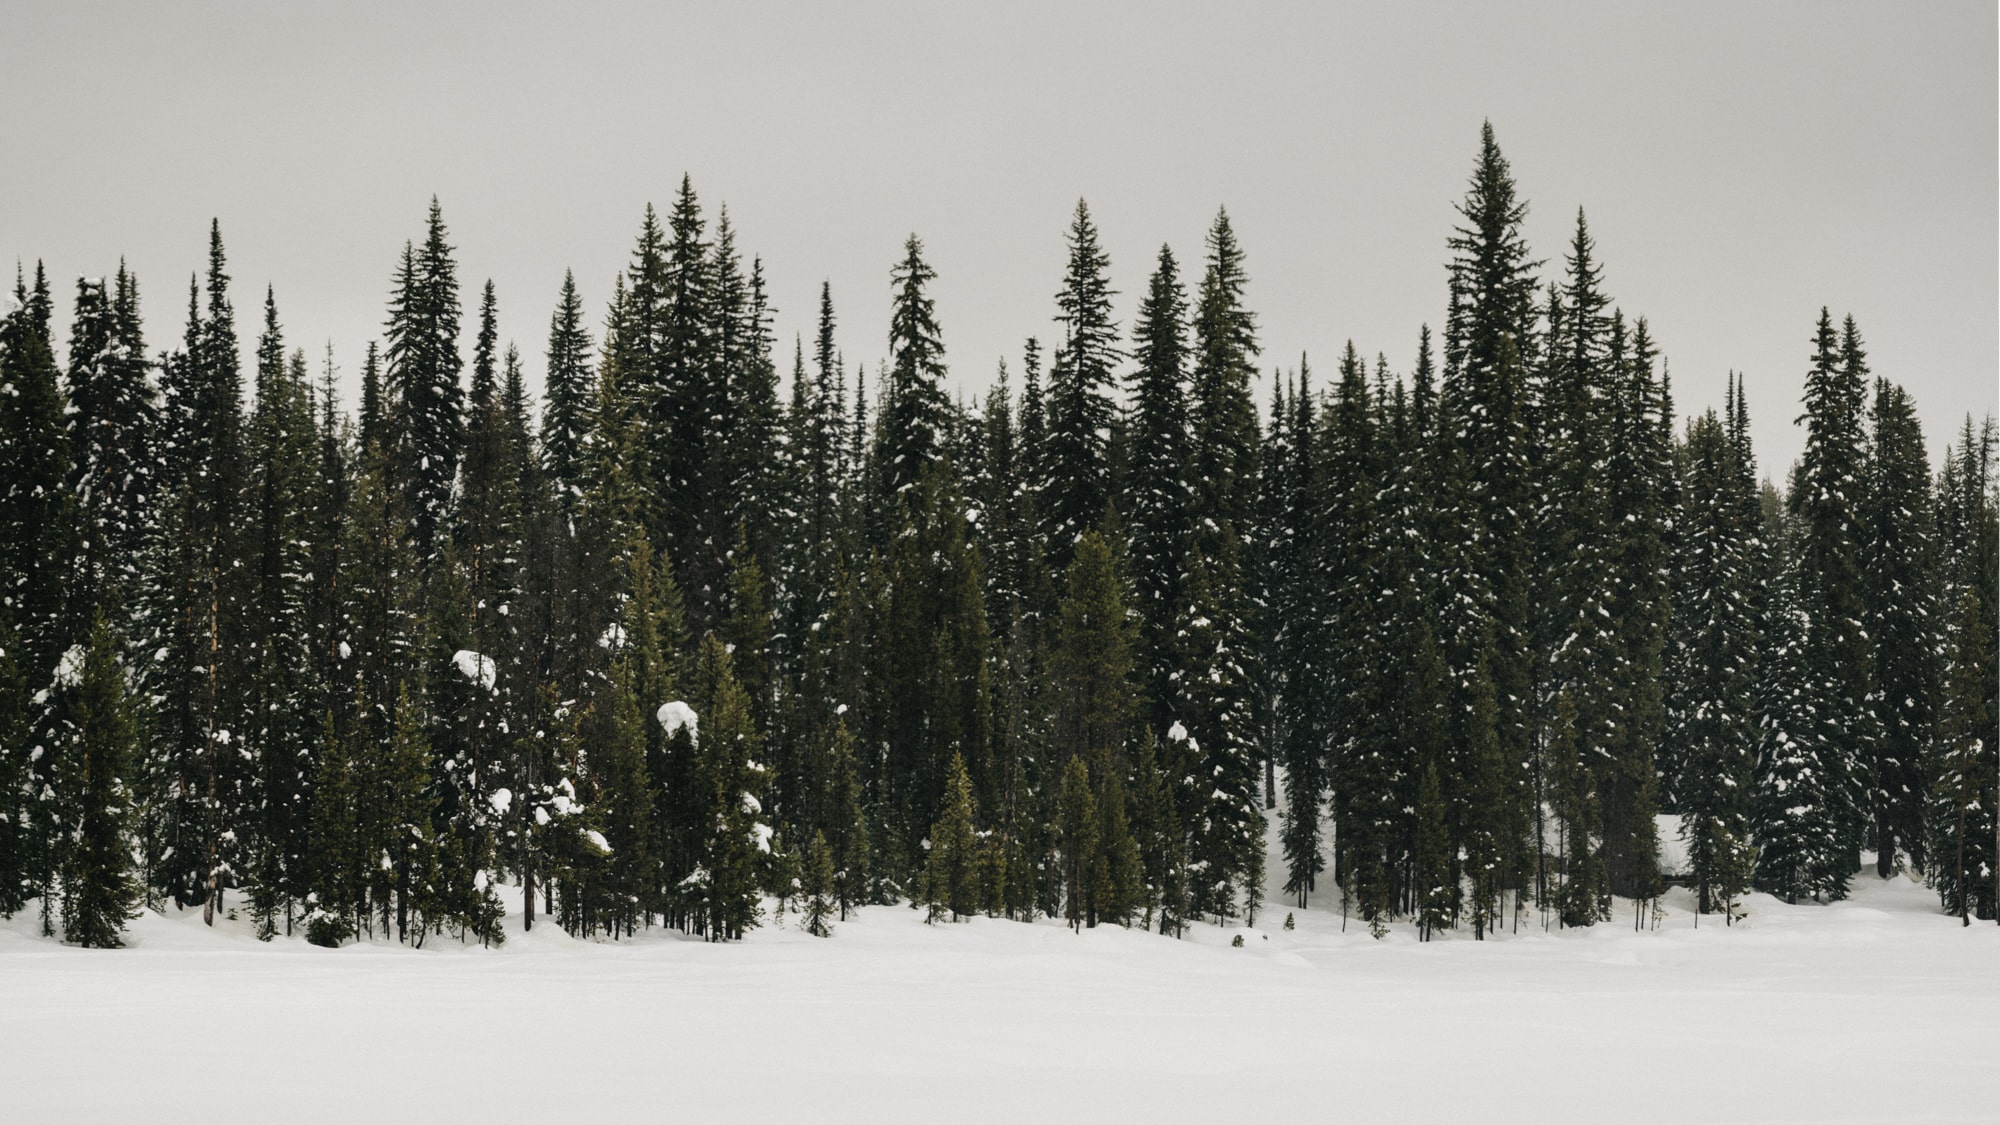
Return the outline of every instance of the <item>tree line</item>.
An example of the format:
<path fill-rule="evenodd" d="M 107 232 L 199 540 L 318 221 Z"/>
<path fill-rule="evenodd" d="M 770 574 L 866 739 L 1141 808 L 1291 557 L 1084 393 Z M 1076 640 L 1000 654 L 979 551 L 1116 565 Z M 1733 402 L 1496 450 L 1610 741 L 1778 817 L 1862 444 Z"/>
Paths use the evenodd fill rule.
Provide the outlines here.
<path fill-rule="evenodd" d="M 1179 931 L 1257 913 L 1264 896 L 1266 810 L 1279 806 L 1285 898 L 1438 929 L 1596 924 L 1662 893 L 1660 814 L 1677 814 L 1699 911 L 1734 917 L 1753 886 L 1792 900 L 1842 898 L 1863 859 L 1922 874 L 1954 915 L 1996 917 L 1996 430 L 1967 421 L 1935 471 L 1907 392 L 1872 373 L 1857 322 L 1822 313 L 1803 347 L 1805 452 L 1780 485 L 1759 477 L 1740 378 L 1721 405 L 1682 422 L 1650 327 L 1614 305 L 1585 218 L 1547 278 L 1520 231 L 1527 208 L 1488 126 L 1452 233 L 1442 329 L 1422 328 L 1406 369 L 1348 345 L 1318 384 L 1306 357 L 1270 371 L 1268 406 L 1253 398 L 1263 359 L 1243 248 L 1219 211 L 1192 271 L 1162 246 L 1128 331 L 1113 319 L 1110 264 L 1087 206 L 1076 205 L 1050 333 L 969 400 L 950 393 L 932 269 L 913 235 L 891 271 L 888 353 L 873 369 L 844 355 L 830 286 L 784 377 L 761 261 L 743 256 L 725 208 L 710 222 L 686 178 L 663 219 L 651 207 L 596 330 L 568 276 L 551 317 L 539 404 L 484 284 L 463 355 L 466 303 L 440 206 L 396 259 L 383 339 L 367 344 L 353 408 L 340 401 L 336 365 L 291 346 L 268 286 L 247 373 L 219 223 L 174 348 L 148 352 L 135 276 L 80 279 L 61 361 L 45 270 L 19 274 L 0 342 L 0 915 L 36 909 L 47 934 L 112 946 L 138 905 L 249 913 L 262 937 L 502 940 L 502 915 L 620 939 L 655 925 L 725 941 L 787 911 L 822 936 L 859 904 L 910 901 L 935 921 L 984 914 Z"/>

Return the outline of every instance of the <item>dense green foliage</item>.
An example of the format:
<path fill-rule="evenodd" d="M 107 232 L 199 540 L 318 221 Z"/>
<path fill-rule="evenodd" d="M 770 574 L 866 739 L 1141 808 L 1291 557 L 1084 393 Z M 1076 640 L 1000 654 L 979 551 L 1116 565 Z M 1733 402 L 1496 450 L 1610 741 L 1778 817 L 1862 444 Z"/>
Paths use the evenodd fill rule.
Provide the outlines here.
<path fill-rule="evenodd" d="M 341 409 L 331 354 L 315 377 L 267 287 L 248 389 L 219 223 L 177 348 L 146 358 L 135 277 L 80 281 L 65 362 L 59 363 L 44 272 L 17 281 L 0 343 L 0 914 L 32 909 L 70 942 L 112 946 L 136 906 L 249 912 L 263 938 L 503 941 L 503 894 L 519 920 L 620 940 L 659 925 L 723 942 L 796 911 L 822 937 L 861 904 L 909 900 L 940 922 L 984 914 L 1181 932 L 1194 921 L 1254 920 L 1264 892 L 1267 811 L 1277 805 L 1285 897 L 1438 930 L 1596 924 L 1684 879 L 1701 910 L 1734 917 L 1752 886 L 1792 899 L 1841 897 L 1869 849 L 1881 871 L 1920 870 L 1955 914 L 1995 917 L 1995 431 L 1966 425 L 1934 475 L 1908 394 L 1871 372 L 1858 328 L 1823 312 L 1804 359 L 1806 452 L 1775 503 L 1760 488 L 1741 383 L 1682 430 L 1649 323 L 1616 307 L 1584 216 L 1549 279 L 1521 235 L 1527 207 L 1488 127 L 1451 237 L 1443 331 L 1423 330 L 1406 376 L 1349 343 L 1321 385 L 1306 362 L 1270 373 L 1265 412 L 1247 253 L 1224 212 L 1208 227 L 1198 277 L 1162 246 L 1122 337 L 1109 257 L 1084 203 L 1071 215 L 1046 371 L 1037 340 L 970 405 L 950 396 L 935 269 L 913 234 L 889 272 L 890 334 L 875 373 L 844 354 L 830 285 L 781 382 L 761 264 L 684 180 L 664 218 L 649 207 L 597 339 L 568 274 L 550 319 L 539 416 L 489 282 L 468 315 L 440 206 L 396 261 L 384 340 L 367 344 L 355 417 Z M 1688 866 L 1662 873 L 1659 814 L 1677 814 Z"/>

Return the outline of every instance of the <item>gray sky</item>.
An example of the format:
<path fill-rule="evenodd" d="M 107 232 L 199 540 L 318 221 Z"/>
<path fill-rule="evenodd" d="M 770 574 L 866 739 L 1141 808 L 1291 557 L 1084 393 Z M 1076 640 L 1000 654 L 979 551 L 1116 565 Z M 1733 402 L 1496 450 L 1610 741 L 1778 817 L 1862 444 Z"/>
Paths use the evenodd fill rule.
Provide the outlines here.
<path fill-rule="evenodd" d="M 977 391 L 1030 333 L 1049 338 L 1070 208 L 1088 199 L 1111 257 L 1125 326 L 1160 243 L 1169 242 L 1192 274 L 1214 209 L 1226 204 L 1245 250 L 1268 369 L 1309 353 L 1323 379 L 1345 339 L 1407 371 L 1421 322 L 1441 320 L 1446 235 L 1488 117 L 1531 206 L 1527 237 L 1554 272 L 1580 205 L 1587 209 L 1611 292 L 1627 313 L 1647 315 L 1669 361 L 1682 412 L 1718 403 L 1728 369 L 1745 371 L 1762 468 L 1775 474 L 1799 452 L 1798 399 L 1818 308 L 1856 315 L 1877 369 L 1915 394 L 1934 460 L 1965 414 L 1994 411 L 2000 360 L 1994 4 L 1811 4 L 1048 5 L 708 6 L 454 5 L 16 5 L 0 23 L 0 259 L 47 260 L 65 317 L 76 276 L 111 273 L 122 254 L 141 278 L 153 347 L 179 339 L 187 275 L 202 264 L 209 216 L 220 216 L 248 346 L 272 282 L 289 338 L 317 360 L 328 339 L 351 383 L 364 343 L 380 332 L 392 268 L 436 192 L 459 253 L 469 312 L 483 278 L 497 282 L 502 325 L 539 376 L 549 314 L 569 266 L 597 323 L 648 200 L 665 207 L 685 170 L 708 209 L 726 201 L 744 250 L 765 257 L 786 371 L 794 332 L 810 332 L 821 278 L 831 279 L 845 354 L 873 365 L 885 350 L 890 265 L 910 230 L 926 239 L 954 382 Z"/>

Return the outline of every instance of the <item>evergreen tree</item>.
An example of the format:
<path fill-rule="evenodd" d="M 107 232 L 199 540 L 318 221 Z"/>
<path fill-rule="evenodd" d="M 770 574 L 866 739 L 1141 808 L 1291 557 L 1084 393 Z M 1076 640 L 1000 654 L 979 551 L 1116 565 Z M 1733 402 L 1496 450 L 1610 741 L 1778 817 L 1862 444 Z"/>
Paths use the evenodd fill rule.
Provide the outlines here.
<path fill-rule="evenodd" d="M 138 302 L 138 283 L 122 264 L 109 293 L 102 279 L 80 279 L 70 341 L 67 380 L 72 461 L 69 493 L 74 496 L 82 538 L 78 569 L 68 601 L 70 619 L 79 633 L 88 630 L 84 620 L 99 605 L 114 615 L 134 609 L 141 578 L 139 560 L 152 528 L 155 482 L 156 394 L 149 380 Z"/>
<path fill-rule="evenodd" d="M 971 780 L 962 755 L 954 754 L 945 772 L 944 798 L 930 831 L 920 898 L 927 909 L 927 921 L 935 922 L 949 912 L 953 922 L 964 920 L 984 908 L 980 873 L 980 849 L 974 825 L 974 809 Z"/>
<path fill-rule="evenodd" d="M 353 722 L 341 728 L 330 710 L 320 728 L 322 744 L 316 757 L 308 854 L 312 865 L 310 898 L 311 904 L 305 925 L 308 942 L 333 948 L 358 932 L 365 907 L 363 894 L 365 885 L 355 782 L 356 753 L 355 736 L 361 725 Z"/>
<path fill-rule="evenodd" d="M 394 413 L 388 425 L 398 462 L 409 467 L 403 491 L 418 555 L 428 567 L 441 550 L 464 438 L 462 362 L 458 346 L 460 315 L 457 269 L 436 198 L 432 199 L 422 248 L 407 245 L 397 275 L 387 326 L 387 376 Z"/>
<path fill-rule="evenodd" d="M 828 767 L 827 821 L 835 834 L 830 844 L 830 855 L 833 868 L 833 892 L 836 896 L 842 922 L 865 898 L 865 889 L 868 885 L 869 849 L 868 824 L 863 803 L 863 788 L 856 759 L 854 736 L 844 721 L 837 719 L 832 730 Z"/>
<path fill-rule="evenodd" d="M 1176 714 L 1205 756 L 1194 791 L 1184 794 L 1197 831 L 1190 845 L 1192 911 L 1221 918 L 1233 916 L 1235 891 L 1262 860 L 1262 819 L 1258 809 L 1258 751 L 1252 686 L 1254 681 L 1243 535 L 1250 529 L 1259 427 L 1249 388 L 1257 346 L 1254 316 L 1243 306 L 1243 257 L 1226 214 L 1219 212 L 1209 232 L 1207 265 L 1193 315 L 1194 338 L 1191 411 L 1195 492 L 1189 512 L 1189 547 L 1176 634 L 1179 646 Z"/>
<path fill-rule="evenodd" d="M 1073 930 L 1095 925 L 1097 912 L 1095 898 L 1098 883 L 1097 872 L 1102 863 L 1099 813 L 1089 780 L 1089 770 L 1082 758 L 1072 758 L 1063 770 L 1061 787 L 1057 798 L 1055 830 L 1060 847 L 1065 918 Z"/>
<path fill-rule="evenodd" d="M 135 916 L 139 892 L 128 829 L 133 795 L 128 781 L 138 745 L 127 673 L 120 658 L 117 639 L 101 610 L 93 620 L 68 709 L 65 745 L 58 752 L 62 781 L 65 844 L 60 873 L 64 940 L 89 947 L 120 947 L 125 920 Z"/>
<path fill-rule="evenodd" d="M 1750 848 L 1750 804 L 1757 749 L 1755 719 L 1760 631 L 1755 592 L 1759 527 L 1752 510 L 1754 470 L 1731 437 L 1737 422 L 1733 400 L 1727 429 L 1711 410 L 1690 424 L 1684 453 L 1688 502 L 1683 511 L 1681 546 L 1675 565 L 1674 643 L 1667 663 L 1669 743 L 1680 749 L 1670 797 L 1680 814 L 1698 912 L 1725 911 L 1746 888 Z"/>
<path fill-rule="evenodd" d="M 1094 926 L 1099 919 L 1123 920 L 1132 910 L 1140 889 L 1136 848 L 1127 825 L 1127 779 L 1130 774 L 1126 748 L 1135 702 L 1130 676 L 1132 637 L 1122 583 L 1111 548 L 1095 530 L 1086 530 L 1078 541 L 1067 575 L 1068 590 L 1060 606 L 1049 670 L 1054 687 L 1053 760 L 1066 770 L 1071 759 L 1082 759 L 1102 822 L 1096 830 L 1086 923 Z"/>
<path fill-rule="evenodd" d="M 243 873 L 245 849 L 254 836 L 250 822 L 254 760 L 239 752 L 247 691 L 243 657 L 251 625 L 245 522 L 247 477 L 240 362 L 220 227 L 212 223 L 206 284 L 190 288 L 190 312 L 183 352 L 167 364 L 168 429 L 176 435 L 168 453 L 159 574 L 150 585 L 159 604 L 149 613 L 158 630 L 156 674 L 166 705 L 149 724 L 148 787 L 155 796 L 146 828 L 149 883 L 182 907 L 200 905 L 211 924 L 221 896 Z"/>
<path fill-rule="evenodd" d="M 1107 275 L 1109 264 L 1086 204 L 1079 199 L 1068 233 L 1068 263 L 1057 301 L 1063 341 L 1055 353 L 1048 391 L 1048 431 L 1039 461 L 1040 531 L 1052 568 L 1065 569 L 1082 533 L 1101 519 L 1110 496 L 1109 440 L 1115 417 L 1110 392 L 1118 359 L 1118 327 L 1111 317 L 1112 292 Z"/>
<path fill-rule="evenodd" d="M 829 937 L 832 933 L 831 919 L 836 911 L 835 871 L 830 849 L 823 833 L 816 830 L 807 844 L 802 860 L 799 892 L 803 900 L 803 927 L 808 933 L 818 937 Z"/>
<path fill-rule="evenodd" d="M 572 513 L 581 494 L 584 480 L 585 445 L 591 432 L 591 407 L 595 394 L 591 360 L 592 338 L 583 323 L 583 311 L 572 273 L 567 270 L 556 310 L 552 317 L 547 352 L 547 370 L 541 432 L 542 465 L 563 513 Z"/>
<path fill-rule="evenodd" d="M 878 404 L 881 437 L 873 456 L 881 474 L 879 485 L 886 512 L 895 504 L 897 497 L 914 488 L 926 469 L 940 458 L 950 407 L 941 384 L 945 374 L 943 346 L 928 285 L 937 275 L 924 259 L 922 242 L 913 234 L 906 240 L 903 258 L 891 273 L 895 292 L 890 323 L 890 378 L 886 399 Z"/>
<path fill-rule="evenodd" d="M 1186 341 L 1187 302 L 1172 252 L 1164 245 L 1138 312 L 1133 333 L 1135 366 L 1129 382 L 1130 409 L 1125 425 L 1131 449 L 1119 504 L 1130 537 L 1129 560 L 1140 623 L 1136 659 L 1146 701 L 1148 726 L 1161 733 L 1172 722 L 1170 677 L 1175 651 L 1172 632 L 1179 604 L 1182 570 L 1189 544 L 1193 487 L 1189 474 L 1189 431 Z M 1024 424 L 1023 450 L 1032 449 Z"/>
<path fill-rule="evenodd" d="M 1995 918 L 2000 887 L 1996 887 L 1996 818 L 1992 798 L 2000 784 L 1992 741 L 1994 722 L 1982 681 L 1988 677 L 1994 646 L 1977 589 L 1966 589 L 1958 606 L 1932 770 L 1931 848 L 1934 856 L 1929 882 L 1938 889 L 1944 909 L 1965 921 Z"/>
<path fill-rule="evenodd" d="M 1412 877 L 1416 907 L 1415 911 L 1420 940 L 1428 941 L 1441 928 L 1450 925 L 1456 909 L 1458 889 L 1452 881 L 1452 867 L 1447 851 L 1449 845 L 1437 767 L 1433 763 L 1423 767 L 1417 792 L 1415 842 Z"/>
<path fill-rule="evenodd" d="M 1482 127 L 1481 150 L 1451 240 L 1450 303 L 1444 337 L 1444 376 L 1437 407 L 1442 477 L 1434 487 L 1443 520 L 1435 534 L 1450 553 L 1444 562 L 1443 593 L 1447 615 L 1440 637 L 1453 685 L 1452 776 L 1440 779 L 1463 827 L 1473 780 L 1474 744 L 1486 736 L 1472 725 L 1476 667 L 1483 658 L 1493 679 L 1499 763 L 1528 763 L 1532 757 L 1525 703 L 1531 695 L 1527 637 L 1526 530 L 1531 507 L 1526 375 L 1533 362 L 1533 267 L 1521 230 L 1527 207 L 1517 196 L 1512 172 L 1488 124 Z M 1507 816 L 1526 822 L 1531 798 L 1527 771 L 1506 766 L 1492 796 L 1508 805 Z"/>
<path fill-rule="evenodd" d="M 1866 630 L 1874 648 L 1876 706 L 1882 729 L 1871 760 L 1861 763 L 1870 794 L 1869 809 L 1878 873 L 1885 878 L 1896 869 L 1899 849 L 1920 869 L 1925 868 L 1923 799 L 1926 787 L 1923 760 L 1936 720 L 1942 641 L 1937 604 L 1937 564 L 1933 539 L 1935 525 L 1928 458 L 1911 399 L 1901 387 L 1877 379 L 1872 410 L 1866 486 L 1858 517 Z"/>
<path fill-rule="evenodd" d="M 1830 316 L 1822 309 L 1805 393 L 1807 441 L 1789 496 L 1791 535 L 1789 592 L 1800 629 L 1798 656 L 1803 682 L 1795 728 L 1799 749 L 1824 791 L 1816 849 L 1806 857 L 1815 896 L 1843 898 L 1866 833 L 1867 792 L 1862 771 L 1876 744 L 1872 673 L 1875 653 L 1866 629 L 1859 537 L 1866 450 L 1862 422 L 1867 384 L 1865 357 L 1851 317 L 1843 334 L 1837 337 Z"/>
<path fill-rule="evenodd" d="M 65 641 L 61 628 L 63 592 L 72 554 L 69 540 L 73 501 L 67 485 L 74 459 L 65 414 L 67 407 L 47 326 L 45 278 L 38 263 L 35 290 L 29 291 L 17 276 L 14 298 L 17 307 L 0 322 L 0 382 L 11 389 L 0 401 L 0 545 L 0 572 L 7 576 L 0 602 L 11 618 L 21 646 L 21 668 L 30 683 L 45 684 Z"/>
<path fill-rule="evenodd" d="M 312 741 L 307 721 L 311 714 L 311 642 L 307 617 L 311 560 L 307 535 L 320 441 L 302 352 L 286 357 L 274 295 L 267 289 L 264 329 L 258 347 L 255 407 L 248 423 L 248 491 L 249 621 L 246 625 L 247 721 L 241 737 L 257 764 L 254 805 L 258 812 L 251 878 L 253 906 L 262 936 L 272 936 L 281 910 L 289 932 L 294 903 L 307 893 L 307 844 Z"/>

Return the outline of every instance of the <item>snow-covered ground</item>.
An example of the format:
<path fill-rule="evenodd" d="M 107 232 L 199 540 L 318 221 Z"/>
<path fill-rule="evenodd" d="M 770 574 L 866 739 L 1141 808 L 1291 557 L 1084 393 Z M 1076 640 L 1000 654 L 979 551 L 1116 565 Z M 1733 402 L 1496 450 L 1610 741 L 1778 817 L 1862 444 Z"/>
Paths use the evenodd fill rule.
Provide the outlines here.
<path fill-rule="evenodd" d="M 124 951 L 72 950 L 41 939 L 27 916 L 0 927 L 0 1121 L 414 1121 L 1261 1120 L 1994 1121 L 2000 1112 L 2000 926 L 1959 927 L 1919 885 L 1867 876 L 1850 903 L 1789 907 L 1759 896 L 1736 928 L 1694 918 L 1677 892 L 1657 930 L 1634 934 L 1629 917 L 1588 931 L 1545 935 L 1538 926 L 1480 944 L 1458 936 L 1423 945 L 1404 927 L 1377 941 L 1334 911 L 1269 909 L 1254 932 L 1200 926 L 1185 942 L 1109 928 L 1085 932 L 991 920 L 929 928 L 907 907 L 871 908 L 821 941 L 786 923 L 724 947 L 656 935 L 621 944 L 578 942 L 545 925 L 494 952 L 439 942 L 420 951 L 372 944 L 324 951 L 294 939 L 259 945 L 241 920 L 205 930 L 197 915 L 140 918 Z"/>

